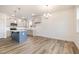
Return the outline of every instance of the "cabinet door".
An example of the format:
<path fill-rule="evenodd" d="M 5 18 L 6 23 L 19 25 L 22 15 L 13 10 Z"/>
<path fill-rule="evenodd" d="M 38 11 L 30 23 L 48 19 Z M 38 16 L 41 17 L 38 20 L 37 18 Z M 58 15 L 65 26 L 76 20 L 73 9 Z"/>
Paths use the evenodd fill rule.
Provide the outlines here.
<path fill-rule="evenodd" d="M 20 31 L 19 38 L 19 42 L 21 43 L 25 41 L 26 41 L 27 37 L 27 32 L 26 31 L 22 31 L 21 33 Z"/>

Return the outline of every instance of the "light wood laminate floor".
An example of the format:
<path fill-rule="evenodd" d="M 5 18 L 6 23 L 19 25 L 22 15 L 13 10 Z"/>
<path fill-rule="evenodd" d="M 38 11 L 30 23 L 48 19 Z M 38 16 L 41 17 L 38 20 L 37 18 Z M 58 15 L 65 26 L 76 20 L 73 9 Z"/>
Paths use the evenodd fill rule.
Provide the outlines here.
<path fill-rule="evenodd" d="M 0 40 L 0 54 L 70 54 L 79 53 L 76 47 L 73 42 L 69 42 L 61 40 L 53 39 L 46 38 L 42 37 L 28 37 L 28 39 L 23 43 L 18 43 L 12 40 L 11 38 L 3 39 Z"/>

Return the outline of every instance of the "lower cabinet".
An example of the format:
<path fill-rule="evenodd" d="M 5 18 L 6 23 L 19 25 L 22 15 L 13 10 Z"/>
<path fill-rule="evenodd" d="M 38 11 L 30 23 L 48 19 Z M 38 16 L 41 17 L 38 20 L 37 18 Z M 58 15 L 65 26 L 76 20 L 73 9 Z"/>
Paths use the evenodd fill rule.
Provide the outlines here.
<path fill-rule="evenodd" d="M 27 32 L 25 31 L 21 31 L 19 32 L 12 32 L 11 35 L 12 39 L 20 43 L 21 43 L 27 40 Z"/>

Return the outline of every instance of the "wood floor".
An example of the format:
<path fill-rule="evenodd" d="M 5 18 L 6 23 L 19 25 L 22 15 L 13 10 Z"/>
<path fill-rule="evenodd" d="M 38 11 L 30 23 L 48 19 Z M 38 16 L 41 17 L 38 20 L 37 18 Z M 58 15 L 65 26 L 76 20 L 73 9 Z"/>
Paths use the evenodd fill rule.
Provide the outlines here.
<path fill-rule="evenodd" d="M 3 39 L 0 40 L 0 54 L 72 54 L 79 53 L 73 42 L 69 42 L 55 39 L 51 39 L 42 37 L 28 37 L 27 41 L 23 43 L 18 43 L 12 40 L 11 38 Z"/>

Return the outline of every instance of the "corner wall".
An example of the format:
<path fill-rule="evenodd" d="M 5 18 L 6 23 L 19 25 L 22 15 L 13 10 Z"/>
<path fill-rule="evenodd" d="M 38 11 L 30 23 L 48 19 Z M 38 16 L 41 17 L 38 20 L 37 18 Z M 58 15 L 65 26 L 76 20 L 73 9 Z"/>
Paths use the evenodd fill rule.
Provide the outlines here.
<path fill-rule="evenodd" d="M 34 35 L 38 36 L 42 36 L 46 37 L 59 39 L 62 40 L 73 41 L 73 38 L 75 33 L 74 24 L 74 19 L 75 19 L 74 15 L 75 17 L 74 12 L 74 8 L 70 8 L 70 9 L 59 11 L 52 13 L 52 16 L 51 16 L 47 19 L 43 17 L 42 18 L 42 23 L 37 25 L 37 26 L 34 32 Z"/>

